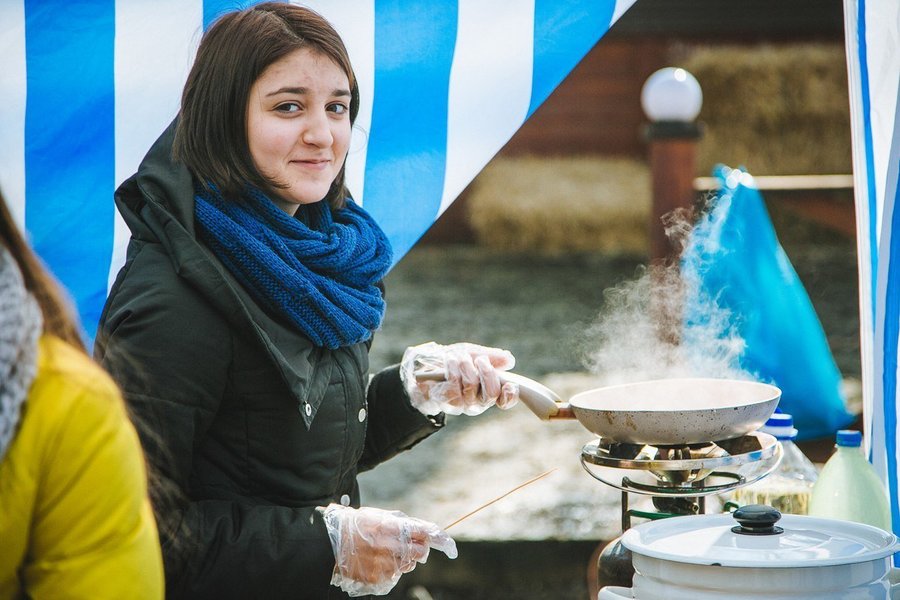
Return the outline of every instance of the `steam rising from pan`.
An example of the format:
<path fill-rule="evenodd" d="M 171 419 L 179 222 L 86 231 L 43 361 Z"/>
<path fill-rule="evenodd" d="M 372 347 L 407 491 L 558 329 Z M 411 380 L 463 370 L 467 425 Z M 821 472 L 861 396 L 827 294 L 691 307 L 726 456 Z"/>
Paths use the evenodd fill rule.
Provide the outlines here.
<path fill-rule="evenodd" d="M 742 369 L 739 361 L 745 347 L 744 339 L 740 335 L 736 316 L 703 291 L 697 278 L 683 273 L 677 264 L 657 264 L 641 268 L 634 278 L 606 291 L 604 309 L 582 337 L 582 351 L 586 367 L 605 385 L 665 378 L 703 377 L 729 379 L 758 380 L 753 374 Z M 667 232 L 677 247 L 683 247 L 691 229 L 691 221 L 685 213 L 672 213 L 666 217 Z M 685 306 L 689 307 L 690 318 L 686 318 Z M 706 247 L 707 256 L 716 254 Z"/>

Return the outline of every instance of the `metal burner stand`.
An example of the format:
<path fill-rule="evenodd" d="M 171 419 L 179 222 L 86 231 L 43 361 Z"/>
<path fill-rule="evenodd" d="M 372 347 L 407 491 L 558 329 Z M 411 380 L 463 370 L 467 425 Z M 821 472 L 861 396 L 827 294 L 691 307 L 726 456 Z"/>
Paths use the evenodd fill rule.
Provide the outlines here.
<path fill-rule="evenodd" d="M 655 519 L 678 515 L 703 513 L 705 509 L 705 496 L 722 493 L 755 482 L 770 473 L 781 462 L 782 447 L 773 436 L 758 431 L 741 437 L 713 443 L 678 446 L 661 446 L 614 443 L 606 443 L 601 439 L 585 444 L 581 454 L 582 467 L 595 479 L 622 491 L 622 530 L 630 528 L 632 516 Z M 662 512 L 656 513 L 628 509 L 628 492 L 653 496 L 653 504 Z M 655 483 L 642 483 L 627 475 L 622 476 L 620 481 L 604 472 L 598 473 L 590 464 L 610 470 L 645 471 L 653 475 Z"/>

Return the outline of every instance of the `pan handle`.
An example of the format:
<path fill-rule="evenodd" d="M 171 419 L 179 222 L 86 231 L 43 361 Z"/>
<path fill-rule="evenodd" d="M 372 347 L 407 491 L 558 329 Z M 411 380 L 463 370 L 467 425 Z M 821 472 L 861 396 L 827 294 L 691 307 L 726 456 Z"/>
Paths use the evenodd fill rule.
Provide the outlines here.
<path fill-rule="evenodd" d="M 501 382 L 511 382 L 519 385 L 519 398 L 535 415 L 544 420 L 555 419 L 572 419 L 576 418 L 569 404 L 565 402 L 553 391 L 533 379 L 511 372 L 499 372 Z M 416 379 L 420 381 L 444 381 L 444 373 L 437 371 L 423 371 L 415 372 Z"/>

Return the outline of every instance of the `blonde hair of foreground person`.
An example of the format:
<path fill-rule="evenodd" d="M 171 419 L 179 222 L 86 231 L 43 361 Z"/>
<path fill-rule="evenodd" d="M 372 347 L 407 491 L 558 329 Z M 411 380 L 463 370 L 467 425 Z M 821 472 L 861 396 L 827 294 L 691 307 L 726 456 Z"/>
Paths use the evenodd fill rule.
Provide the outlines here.
<path fill-rule="evenodd" d="M 18 412 L 0 406 L 0 430 L 12 427 L 12 436 L 5 448 L 0 445 L 0 600 L 26 597 L 34 599 L 158 599 L 163 597 L 163 569 L 157 531 L 147 494 L 147 476 L 139 442 L 116 385 L 87 355 L 58 286 L 22 238 L 0 194 L 0 255 L 0 269 L 18 270 L 12 283 L 22 285 L 38 304 L 43 330 L 37 342 L 37 367 Z M 0 298 L 0 311 L 16 308 Z M 9 343 L 11 336 L 0 333 L 0 344 Z M 0 355 L 10 355 L 9 348 L 0 348 Z"/>

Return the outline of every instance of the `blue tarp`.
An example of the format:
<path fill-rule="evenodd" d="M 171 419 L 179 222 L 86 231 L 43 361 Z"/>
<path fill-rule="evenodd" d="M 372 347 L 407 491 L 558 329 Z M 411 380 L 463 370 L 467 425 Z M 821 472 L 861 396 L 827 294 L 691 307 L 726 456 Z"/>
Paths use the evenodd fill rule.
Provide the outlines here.
<path fill-rule="evenodd" d="M 783 390 L 779 410 L 792 414 L 801 439 L 826 437 L 853 421 L 853 416 L 847 412 L 840 392 L 841 376 L 832 355 L 823 329 L 808 295 L 778 240 L 762 197 L 746 171 L 719 166 L 713 174 L 721 180 L 721 188 L 693 229 L 682 257 L 681 268 L 688 292 L 685 305 L 685 340 L 690 340 L 690 328 L 703 322 L 710 297 L 731 313 L 734 327 L 746 344 L 737 366 L 762 381 L 774 384 Z"/>

